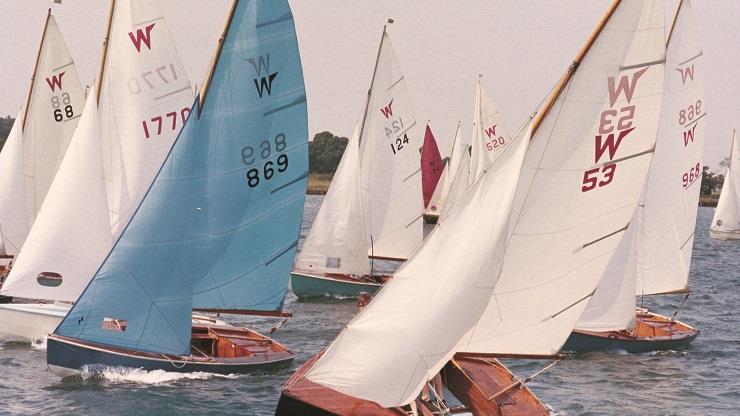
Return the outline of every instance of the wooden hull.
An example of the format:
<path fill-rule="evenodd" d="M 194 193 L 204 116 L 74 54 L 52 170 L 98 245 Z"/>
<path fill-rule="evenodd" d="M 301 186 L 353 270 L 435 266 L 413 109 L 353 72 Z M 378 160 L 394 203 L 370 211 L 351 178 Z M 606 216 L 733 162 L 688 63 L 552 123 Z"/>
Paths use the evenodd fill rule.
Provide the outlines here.
<path fill-rule="evenodd" d="M 31 303 L 27 304 L 15 303 L 7 303 L 5 304 L 0 304 L 0 339 L 7 341 L 35 342 L 42 341 L 49 333 L 53 331 L 69 310 L 72 305 L 60 304 L 51 304 Z"/>
<path fill-rule="evenodd" d="M 513 386 L 512 382 L 515 378 L 503 365 L 493 358 L 468 357 L 457 355 L 443 370 L 442 379 L 446 387 L 464 404 L 466 408 L 456 408 L 455 413 L 467 411 L 475 415 L 495 415 L 508 416 L 531 415 L 550 415 L 549 409 L 536 398 L 527 387 L 519 385 Z M 351 397 L 307 380 L 304 376 L 321 354 L 317 354 L 299 369 L 284 386 L 275 414 L 279 416 L 297 415 L 314 416 L 339 415 L 365 416 L 376 415 L 409 415 L 409 405 L 402 408 L 384 408 L 376 403 Z M 430 415 L 437 414 L 430 404 L 417 399 L 415 403 L 419 415 Z M 499 395 L 493 400 L 487 400 L 492 395 Z"/>
<path fill-rule="evenodd" d="M 291 285 L 293 293 L 299 297 L 326 297 L 349 298 L 358 298 L 361 294 L 365 293 L 373 295 L 382 287 L 382 284 L 362 281 L 356 278 L 346 275 L 321 275 L 305 273 L 306 272 L 293 271 L 291 274 Z"/>
<path fill-rule="evenodd" d="M 60 377 L 77 376 L 84 370 L 95 372 L 111 367 L 120 367 L 139 368 L 147 371 L 158 370 L 173 372 L 205 372 L 221 374 L 236 374 L 282 366 L 292 361 L 294 354 L 275 341 L 249 330 L 228 325 L 194 325 L 191 348 L 192 354 L 188 356 L 177 356 L 134 351 L 115 348 L 52 334 L 47 339 L 47 364 L 51 371 Z M 204 351 L 213 351 L 208 356 Z"/>
<path fill-rule="evenodd" d="M 630 333 L 623 331 L 598 332 L 579 330 L 574 330 L 563 347 L 562 351 L 613 351 L 618 350 L 633 353 L 640 353 L 661 350 L 674 350 L 685 349 L 699 335 L 700 331 L 679 321 L 672 321 L 667 317 L 638 309 L 636 319 L 636 330 Z"/>
<path fill-rule="evenodd" d="M 740 240 L 740 230 L 726 231 L 722 231 L 714 230 L 710 229 L 709 233 L 711 238 L 721 240 Z"/>
<path fill-rule="evenodd" d="M 506 367 L 493 357 L 477 356 L 457 354 L 445 367 L 442 372 L 442 378 L 448 390 L 456 397 L 475 415 L 528 416 L 543 415 L 551 415 L 550 411 L 526 386 L 521 384 Z"/>

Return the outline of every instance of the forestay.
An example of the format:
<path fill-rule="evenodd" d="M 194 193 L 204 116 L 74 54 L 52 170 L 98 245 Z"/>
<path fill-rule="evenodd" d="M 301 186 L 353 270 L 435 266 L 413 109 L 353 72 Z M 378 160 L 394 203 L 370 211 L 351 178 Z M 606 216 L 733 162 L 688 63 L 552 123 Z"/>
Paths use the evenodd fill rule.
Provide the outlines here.
<path fill-rule="evenodd" d="M 367 251 L 370 244 L 363 219 L 363 209 L 360 196 L 359 123 L 358 123 L 348 143 L 327 193 L 324 198 L 307 237 L 297 257 L 295 264 L 295 269 L 319 273 L 335 273 L 365 275 L 371 272 L 367 255 Z"/>
<path fill-rule="evenodd" d="M 242 1 L 235 4 L 222 49 L 216 60 L 212 75 L 191 115 L 138 209 L 111 252 L 79 300 L 56 331 L 60 335 L 137 351 L 190 355 L 191 308 L 197 306 L 221 306 L 267 310 L 280 309 L 287 286 L 291 263 L 297 243 L 308 171 L 306 100 L 293 19 L 287 1 Z M 106 319 L 127 322 L 125 331 L 107 330 Z"/>
<path fill-rule="evenodd" d="M 11 143 L 12 134 L 0 158 L 2 169 L 0 176 L 0 228 L 7 253 L 17 255 L 25 241 L 57 172 L 83 109 L 85 98 L 75 65 L 54 17 L 48 12 L 26 103 L 14 126 L 16 144 Z"/>
<path fill-rule="evenodd" d="M 478 180 L 484 171 L 491 162 L 503 149 L 510 141 L 511 137 L 503 125 L 501 115 L 496 107 L 488 97 L 486 93 L 481 80 L 479 79 L 476 84 L 476 99 L 472 138 L 470 177 L 469 182 L 471 184 Z"/>
<path fill-rule="evenodd" d="M 396 57 L 388 34 L 384 30 L 378 56 L 376 70 L 371 84 L 370 93 L 360 140 L 361 154 L 361 183 L 368 231 L 373 243 L 370 253 L 374 256 L 405 260 L 423 238 L 423 204 L 418 150 L 421 146 L 421 135 L 412 110 L 411 100 L 402 71 Z"/>
<path fill-rule="evenodd" d="M 188 78 L 177 54 L 164 17 L 151 1 L 137 0 L 118 0 L 112 3 L 110 26 L 95 95 L 89 94 L 89 99 L 96 102 L 96 121 L 89 121 L 95 126 L 76 133 L 68 149 L 69 161 L 65 158 L 20 256 L 17 260 L 3 290 L 4 294 L 28 298 L 74 301 L 102 261 L 138 204 L 188 115 L 192 94 Z M 36 279 L 42 271 L 62 274 L 62 284 L 58 286 L 42 286 Z"/>
<path fill-rule="evenodd" d="M 730 155 L 729 163 L 726 170 L 725 177 L 718 204 L 713 217 L 710 232 L 727 233 L 736 233 L 740 232 L 740 193 L 737 186 L 740 182 L 740 147 L 737 142 L 735 131 L 733 129 L 732 145 Z"/>
<path fill-rule="evenodd" d="M 655 142 L 663 82 L 665 42 L 662 0 L 646 1 L 617 1 L 532 126 L 532 141 L 519 171 L 524 144 L 509 146 L 465 196 L 456 209 L 433 232 L 426 243 L 339 336 L 310 371 L 306 378 L 346 394 L 380 403 L 386 407 L 409 403 L 456 352 L 550 355 L 557 353 L 576 323 L 618 245 L 638 204 Z"/>

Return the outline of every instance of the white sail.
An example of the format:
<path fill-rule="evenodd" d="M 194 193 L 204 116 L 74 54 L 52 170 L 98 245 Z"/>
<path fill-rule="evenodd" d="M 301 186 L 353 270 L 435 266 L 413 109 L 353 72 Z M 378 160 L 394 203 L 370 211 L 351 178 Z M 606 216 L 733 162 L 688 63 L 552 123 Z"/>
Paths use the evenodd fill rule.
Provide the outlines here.
<path fill-rule="evenodd" d="M 628 228 L 600 281 L 596 290 L 576 325 L 577 329 L 600 332 L 605 331 L 616 331 L 635 328 L 636 323 L 636 316 L 635 312 L 636 300 L 635 296 L 637 265 L 640 245 L 637 240 L 643 238 L 641 221 L 643 216 L 643 210 L 638 206 Z"/>
<path fill-rule="evenodd" d="M 581 315 L 619 244 L 639 202 L 656 139 L 664 80 L 665 38 L 663 2 L 659 0 L 646 1 L 622 0 L 614 12 L 533 136 L 522 171 L 504 264 L 489 306 L 468 340 L 463 341 L 464 351 L 522 354 L 555 354 L 565 341 Z"/>
<path fill-rule="evenodd" d="M 369 240 L 365 230 L 360 194 L 359 123 L 348 143 L 330 186 L 295 263 L 295 269 L 319 273 L 336 273 L 363 275 L 371 273 L 367 254 Z"/>
<path fill-rule="evenodd" d="M 23 198 L 24 192 L 23 169 L 23 146 L 21 129 L 22 119 L 22 112 L 17 116 L 0 154 L 0 232 L 4 252 L 10 255 L 17 255 L 28 233 L 28 227 L 26 213 L 26 198 Z"/>
<path fill-rule="evenodd" d="M 422 137 L 413 114 L 411 100 L 404 77 L 387 33 L 384 31 L 378 57 L 376 72 L 371 85 L 370 96 L 360 139 L 363 204 L 366 214 L 365 218 L 373 245 L 370 251 L 374 256 L 396 259 L 406 259 L 423 238 L 423 207 L 419 153 Z"/>
<path fill-rule="evenodd" d="M 20 160 L 10 161 L 10 155 L 3 157 L 2 165 L 8 163 L 15 165 L 14 171 L 6 170 L 6 176 L 1 179 L 4 186 L 0 187 L 0 227 L 5 230 L 3 237 L 8 254 L 18 254 L 39 211 L 67 148 L 84 106 L 85 98 L 75 65 L 54 17 L 49 13 L 46 21 L 27 101 L 22 115 L 17 118 L 19 147 L 15 149 Z"/>
<path fill-rule="evenodd" d="M 431 213 L 440 214 L 449 194 L 456 172 L 456 168 L 462 156 L 461 129 L 458 123 L 450 155 L 448 161 L 444 167 L 437 186 L 430 200 L 427 210 Z"/>
<path fill-rule="evenodd" d="M 91 150 L 89 141 L 99 141 L 99 155 L 96 160 L 64 161 L 52 185 L 41 212 L 2 290 L 3 294 L 34 299 L 75 300 L 101 263 L 147 189 L 186 118 L 193 99 L 189 81 L 175 49 L 166 21 L 153 2 L 141 0 L 117 0 L 113 10 L 99 90 L 88 98 L 96 102 L 94 126 L 79 134 L 92 136 L 72 141 L 69 150 L 75 155 L 98 154 L 98 149 Z M 40 272 L 53 272 L 63 275 L 62 285 L 55 287 L 43 286 L 36 281 Z M 105 199 L 105 204 L 100 203 L 101 194 Z M 99 218 L 107 218 L 104 225 Z"/>
<path fill-rule="evenodd" d="M 686 0 L 679 4 L 667 45 L 664 96 L 656 146 L 645 187 L 641 207 L 636 210 L 627 233 L 601 281 L 596 292 L 578 323 L 577 328 L 595 331 L 606 331 L 632 329 L 635 325 L 635 295 L 683 291 L 687 290 L 695 224 L 700 189 L 706 107 L 703 94 L 701 58 L 702 52 L 694 32 L 690 1 Z"/>
<path fill-rule="evenodd" d="M 702 49 L 696 32 L 690 0 L 683 0 L 679 5 L 667 46 L 665 92 L 657 143 L 646 185 L 641 233 L 644 237 L 636 242 L 641 243 L 638 265 L 636 294 L 640 295 L 687 291 L 702 176 L 707 106 L 703 88 L 704 68 Z"/>
<path fill-rule="evenodd" d="M 472 146 L 471 151 L 470 184 L 474 183 L 481 176 L 483 172 L 491 162 L 503 149 L 511 140 L 510 135 L 503 125 L 501 115 L 496 107 L 487 95 L 480 79 L 476 82 L 476 102 L 474 116 L 473 130 L 471 142 Z"/>
<path fill-rule="evenodd" d="M 506 243 L 506 233 L 516 185 L 529 138 L 528 134 L 522 134 L 515 146 L 510 146 L 488 170 L 486 175 L 466 193 L 458 208 L 429 234 L 424 244 L 381 290 L 367 307 L 357 315 L 307 374 L 307 379 L 353 396 L 372 400 L 389 407 L 407 403 L 418 394 L 419 384 L 435 375 L 428 368 L 442 368 L 436 364 L 446 362 L 454 352 L 452 348 L 475 323 L 485 307 L 491 293 L 490 280 L 501 266 L 501 259 Z"/>
<path fill-rule="evenodd" d="M 729 163 L 726 170 L 724 180 L 717 207 L 715 211 L 710 229 L 710 235 L 715 238 L 725 239 L 737 235 L 733 238 L 740 238 L 740 192 L 738 192 L 738 184 L 740 180 L 740 169 L 738 168 L 740 161 L 740 147 L 737 142 L 735 132 L 733 129 L 732 145 Z"/>
<path fill-rule="evenodd" d="M 452 181 L 438 221 L 441 222 L 451 213 L 461 200 L 471 185 L 470 181 L 471 173 L 471 151 L 470 146 L 464 142 L 460 152 L 460 158 Z"/>
<path fill-rule="evenodd" d="M 450 215 L 374 299 L 346 328 L 307 374 L 308 379 L 341 392 L 389 407 L 409 403 L 456 352 L 551 355 L 557 353 L 576 323 L 623 236 L 640 198 L 655 142 L 663 83 L 665 46 L 663 1 L 623 0 L 615 3 L 592 41 L 588 43 L 532 127 L 532 139 L 520 171 L 518 167 L 525 146 L 508 146 Z M 619 123 L 609 115 L 626 107 L 627 118 Z"/>

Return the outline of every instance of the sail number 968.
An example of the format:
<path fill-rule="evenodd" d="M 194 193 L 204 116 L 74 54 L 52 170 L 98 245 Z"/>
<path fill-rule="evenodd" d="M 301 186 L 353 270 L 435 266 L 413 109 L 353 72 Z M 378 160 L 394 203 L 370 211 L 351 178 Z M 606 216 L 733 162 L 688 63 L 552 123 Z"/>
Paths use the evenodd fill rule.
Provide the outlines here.
<path fill-rule="evenodd" d="M 289 162 L 288 155 L 283 153 L 287 148 L 287 138 L 285 134 L 281 133 L 274 137 L 273 141 L 267 140 L 262 140 L 256 150 L 253 146 L 245 146 L 241 152 L 242 162 L 247 166 L 252 168 L 247 170 L 246 175 L 247 184 L 251 188 L 257 187 L 263 178 L 266 181 L 270 180 L 275 174 L 285 172 L 288 168 Z M 257 162 L 257 166 L 251 167 Z M 273 162 L 272 156 L 276 157 Z"/>

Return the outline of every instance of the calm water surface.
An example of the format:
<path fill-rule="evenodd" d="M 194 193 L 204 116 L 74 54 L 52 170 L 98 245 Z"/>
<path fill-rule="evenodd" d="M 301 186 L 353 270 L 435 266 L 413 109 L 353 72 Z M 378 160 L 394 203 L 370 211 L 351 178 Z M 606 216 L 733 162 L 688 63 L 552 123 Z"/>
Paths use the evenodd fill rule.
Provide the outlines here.
<path fill-rule="evenodd" d="M 740 409 L 740 244 L 709 240 L 707 231 L 714 209 L 700 207 L 691 275 L 692 294 L 678 316 L 703 332 L 687 351 L 639 354 L 595 353 L 570 356 L 530 385 L 535 394 L 561 415 L 739 415 Z M 273 413 L 282 384 L 303 362 L 330 342 L 356 311 L 354 302 L 304 303 L 289 293 L 286 306 L 295 316 L 277 332 L 275 338 L 296 352 L 296 361 L 290 366 L 279 370 L 232 377 L 218 377 L 207 374 L 181 375 L 172 373 L 110 372 L 104 376 L 62 381 L 46 370 L 45 351 L 32 350 L 28 345 L 8 343 L 0 345 L 0 414 L 141 415 L 166 414 L 212 414 L 269 415 Z M 667 296 L 645 303 L 659 312 L 671 314 L 681 301 L 682 296 Z M 510 361 L 506 364 L 520 376 L 531 375 L 547 363 L 540 361 Z M 321 201 L 321 196 L 308 196 L 302 234 L 304 238 Z M 231 322 L 241 322 L 265 331 L 275 323 L 270 320 L 241 320 L 236 316 Z"/>

